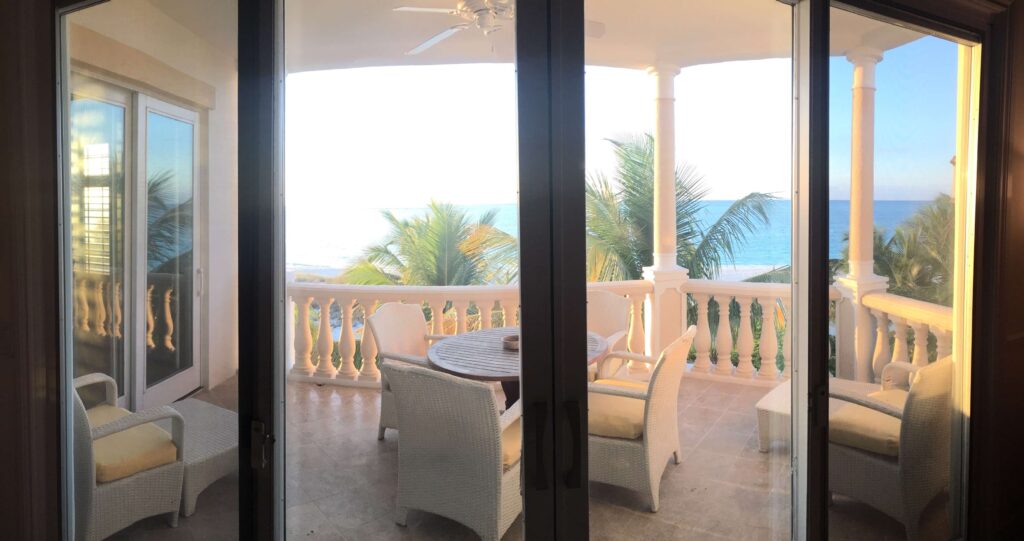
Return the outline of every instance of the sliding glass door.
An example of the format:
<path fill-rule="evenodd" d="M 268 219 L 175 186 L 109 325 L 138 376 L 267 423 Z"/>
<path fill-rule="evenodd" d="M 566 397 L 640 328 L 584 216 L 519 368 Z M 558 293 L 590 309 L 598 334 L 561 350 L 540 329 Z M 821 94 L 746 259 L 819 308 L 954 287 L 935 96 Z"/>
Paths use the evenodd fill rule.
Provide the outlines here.
<path fill-rule="evenodd" d="M 137 263 L 145 270 L 145 280 L 139 280 L 136 292 L 144 307 L 137 316 L 140 329 L 145 329 L 144 340 L 137 344 L 136 355 L 145 361 L 139 365 L 135 384 L 141 389 L 143 407 L 166 404 L 185 395 L 199 387 L 199 367 L 195 357 L 197 342 L 196 329 L 198 268 L 195 259 L 196 219 L 196 151 L 198 143 L 195 131 L 198 116 L 193 112 L 141 94 L 138 98 L 139 140 L 138 178 L 146 180 L 138 183 L 137 213 L 145 218 L 138 222 L 137 248 L 143 255 Z"/>

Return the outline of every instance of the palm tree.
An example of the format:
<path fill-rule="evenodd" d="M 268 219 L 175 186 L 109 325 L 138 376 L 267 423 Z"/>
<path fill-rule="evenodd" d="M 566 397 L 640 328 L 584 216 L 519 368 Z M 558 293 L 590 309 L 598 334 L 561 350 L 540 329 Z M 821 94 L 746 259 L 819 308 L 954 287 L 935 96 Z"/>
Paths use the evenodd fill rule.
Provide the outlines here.
<path fill-rule="evenodd" d="M 177 274 L 183 266 L 187 271 L 191 265 L 192 251 L 193 201 L 191 197 L 182 202 L 178 202 L 173 172 L 163 171 L 152 174 L 147 180 L 147 266 L 150 272 Z"/>
<path fill-rule="evenodd" d="M 640 279 L 643 267 L 652 265 L 654 185 L 654 150 L 653 137 L 648 134 L 623 141 L 609 140 L 614 145 L 618 163 L 613 183 L 599 172 L 588 177 L 586 191 L 587 249 L 588 280 L 599 281 Z M 686 165 L 676 170 L 676 209 L 677 261 L 695 278 L 717 278 L 724 261 L 732 261 L 736 250 L 754 230 L 769 225 L 766 204 L 775 198 L 767 193 L 753 192 L 735 202 L 716 220 L 706 227 L 700 217 L 706 205 L 703 199 L 707 191 L 694 167 Z"/>
<path fill-rule="evenodd" d="M 431 201 L 426 214 L 408 219 L 400 219 L 388 210 L 382 214 L 392 228 L 383 242 L 367 248 L 362 258 L 343 272 L 339 281 L 351 284 L 378 285 L 398 284 L 443 286 L 452 285 L 471 285 L 514 282 L 518 276 L 518 246 L 515 238 L 495 227 L 496 210 L 488 211 L 474 221 L 462 210 L 451 204 Z"/>
<path fill-rule="evenodd" d="M 889 279 L 888 292 L 895 294 L 946 306 L 952 306 L 953 254 L 955 235 L 954 227 L 955 209 L 952 197 L 941 193 L 932 201 L 919 209 L 910 217 L 896 228 L 893 234 L 887 238 L 885 231 L 876 229 L 874 233 L 874 272 Z M 848 244 L 843 251 L 843 262 L 848 258 Z M 848 242 L 848 234 L 843 240 Z"/>

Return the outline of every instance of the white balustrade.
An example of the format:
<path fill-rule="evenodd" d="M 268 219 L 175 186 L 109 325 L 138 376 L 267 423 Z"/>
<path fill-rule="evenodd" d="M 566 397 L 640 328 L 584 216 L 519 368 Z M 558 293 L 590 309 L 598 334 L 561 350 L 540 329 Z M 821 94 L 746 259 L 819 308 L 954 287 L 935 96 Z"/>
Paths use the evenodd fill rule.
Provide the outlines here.
<path fill-rule="evenodd" d="M 926 365 L 931 360 L 928 349 L 929 335 L 935 335 L 936 359 L 951 355 L 952 342 L 953 313 L 951 308 L 887 293 L 871 293 L 864 296 L 862 302 L 870 309 L 876 324 L 876 338 L 872 366 L 876 380 L 880 379 L 882 369 L 890 362 L 911 362 L 917 366 Z M 893 346 L 889 348 L 890 336 L 891 329 Z M 913 353 L 910 352 L 912 336 Z"/>
<path fill-rule="evenodd" d="M 779 372 L 777 366 L 778 340 L 776 332 L 776 299 L 772 297 L 767 299 L 758 299 L 762 313 L 760 341 L 760 356 L 761 362 L 758 377 L 769 379 L 777 378 Z"/>
<path fill-rule="evenodd" d="M 359 379 L 363 381 L 380 381 L 380 372 L 376 362 L 376 357 L 378 350 L 375 340 L 369 327 L 365 322 L 376 310 L 376 301 L 368 299 L 361 299 L 356 302 L 363 308 L 364 317 L 363 334 L 360 344 L 361 364 Z"/>
<path fill-rule="evenodd" d="M 708 318 L 708 305 L 710 300 L 710 296 L 705 294 L 694 294 L 694 299 L 697 305 L 697 333 L 694 339 L 694 344 L 696 355 L 692 370 L 695 372 L 706 373 L 710 372 L 713 368 L 710 358 L 711 344 L 711 339 L 710 326 Z"/>
<path fill-rule="evenodd" d="M 753 377 L 755 371 L 752 361 L 752 357 L 754 346 L 754 341 L 751 322 L 751 307 L 753 299 L 750 297 L 735 297 L 740 309 L 739 331 L 738 329 L 736 348 L 738 355 L 738 362 L 736 368 L 736 375 L 739 377 L 748 378 Z"/>

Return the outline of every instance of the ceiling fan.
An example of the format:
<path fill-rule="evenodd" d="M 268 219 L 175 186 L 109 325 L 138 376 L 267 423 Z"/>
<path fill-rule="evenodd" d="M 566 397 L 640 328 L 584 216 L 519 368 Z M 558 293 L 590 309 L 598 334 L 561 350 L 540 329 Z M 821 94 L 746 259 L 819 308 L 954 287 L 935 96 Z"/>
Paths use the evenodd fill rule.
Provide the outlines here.
<path fill-rule="evenodd" d="M 406 53 L 408 55 L 418 55 L 461 31 L 474 26 L 481 31 L 484 35 L 488 35 L 502 28 L 501 21 L 513 21 L 515 16 L 514 0 L 459 0 L 454 9 L 446 8 L 432 8 L 405 6 L 393 8 L 397 12 L 440 14 L 450 15 L 458 17 L 466 21 L 449 27 L 431 37 Z M 585 21 L 585 32 L 588 37 L 601 37 L 604 33 L 604 24 L 592 21 Z"/>

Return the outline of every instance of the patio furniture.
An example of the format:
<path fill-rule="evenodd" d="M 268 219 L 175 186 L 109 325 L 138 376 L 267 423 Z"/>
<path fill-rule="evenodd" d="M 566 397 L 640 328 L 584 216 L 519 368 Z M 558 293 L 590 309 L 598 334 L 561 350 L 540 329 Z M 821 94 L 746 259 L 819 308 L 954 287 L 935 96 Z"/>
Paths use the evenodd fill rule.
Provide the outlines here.
<path fill-rule="evenodd" d="M 631 302 L 627 297 L 608 291 L 594 290 L 587 293 L 587 330 L 604 337 L 612 351 L 626 350 L 625 341 L 629 328 L 631 312 Z M 597 374 L 596 368 L 588 370 L 589 379 L 593 380 L 602 377 L 608 377 L 616 373 L 622 363 L 607 361 L 604 365 L 605 374 Z"/>
<path fill-rule="evenodd" d="M 101 384 L 105 387 L 105 400 L 87 411 L 77 391 L 74 396 L 73 426 L 75 443 L 75 496 L 79 520 L 84 522 L 79 528 L 89 540 L 104 539 L 139 520 L 165 513 L 171 526 L 177 526 L 184 470 L 183 453 L 185 446 L 184 421 L 180 413 L 167 406 L 132 413 L 117 406 L 117 383 L 106 374 L 94 373 L 74 379 L 74 389 Z M 170 422 L 171 434 L 153 423 L 164 419 Z"/>
<path fill-rule="evenodd" d="M 487 541 L 498 541 L 522 510 L 520 490 L 521 409 L 517 404 L 500 415 L 489 384 L 443 373 L 416 365 L 387 360 L 381 366 L 395 392 L 397 413 L 402 432 L 399 447 L 399 479 L 395 521 L 400 525 L 406 525 L 408 510 L 415 509 L 441 515 L 466 525 Z"/>
<path fill-rule="evenodd" d="M 650 496 L 652 513 L 658 511 L 660 480 L 670 457 L 678 464 L 680 460 L 680 445 L 678 419 L 678 394 L 687 356 L 697 328 L 692 325 L 685 333 L 670 344 L 657 359 L 633 353 L 614 352 L 605 357 L 651 364 L 653 369 L 649 383 L 628 379 L 601 379 L 589 384 L 589 464 L 590 480 L 606 483 L 640 491 Z"/>
<path fill-rule="evenodd" d="M 432 346 L 428 352 L 428 362 L 432 367 L 451 374 L 470 379 L 500 382 L 506 397 L 506 409 L 511 407 L 519 398 L 520 352 L 503 349 L 502 341 L 504 337 L 519 334 L 519 327 L 506 327 L 482 330 L 447 337 Z M 604 358 L 608 350 L 608 343 L 600 335 L 590 332 L 587 336 L 587 363 L 593 364 Z"/>
<path fill-rule="evenodd" d="M 194 399 L 186 399 L 169 405 L 184 418 L 185 441 L 184 454 L 184 473 L 182 487 L 181 514 L 187 517 L 194 514 L 198 495 L 213 483 L 238 470 L 238 417 L 236 413 L 202 400 Z M 170 421 L 160 421 L 161 426 Z"/>
<path fill-rule="evenodd" d="M 949 485 L 952 375 L 953 364 L 950 356 L 918 369 L 907 363 L 891 363 L 885 369 L 913 376 L 890 378 L 890 387 L 867 394 L 830 389 L 830 396 L 850 404 L 830 415 L 829 472 L 829 490 L 856 499 L 877 509 L 903 523 L 909 541 L 921 539 L 921 515 L 925 508 Z M 909 392 L 891 383 L 898 380 L 911 381 Z"/>
<path fill-rule="evenodd" d="M 765 453 L 769 452 L 772 442 L 790 443 L 791 437 L 791 380 L 786 380 L 762 397 L 755 406 L 757 412 L 759 445 L 759 451 Z M 906 367 L 914 368 L 906 362 L 891 362 L 883 372 L 882 390 L 897 387 L 908 389 L 909 385 L 906 375 L 907 371 Z M 879 384 L 830 377 L 829 383 L 830 391 L 865 395 L 880 390 Z M 848 404 L 830 397 L 829 404 L 829 414 L 837 412 Z"/>
<path fill-rule="evenodd" d="M 390 302 L 380 306 L 373 315 L 367 318 L 367 324 L 376 342 L 381 360 L 390 359 L 428 367 L 426 356 L 429 342 L 447 337 L 443 335 L 426 335 L 426 320 L 421 305 Z M 378 440 L 383 440 L 386 428 L 397 429 L 398 425 L 394 402 L 394 395 L 386 376 L 381 376 L 381 392 Z"/>

